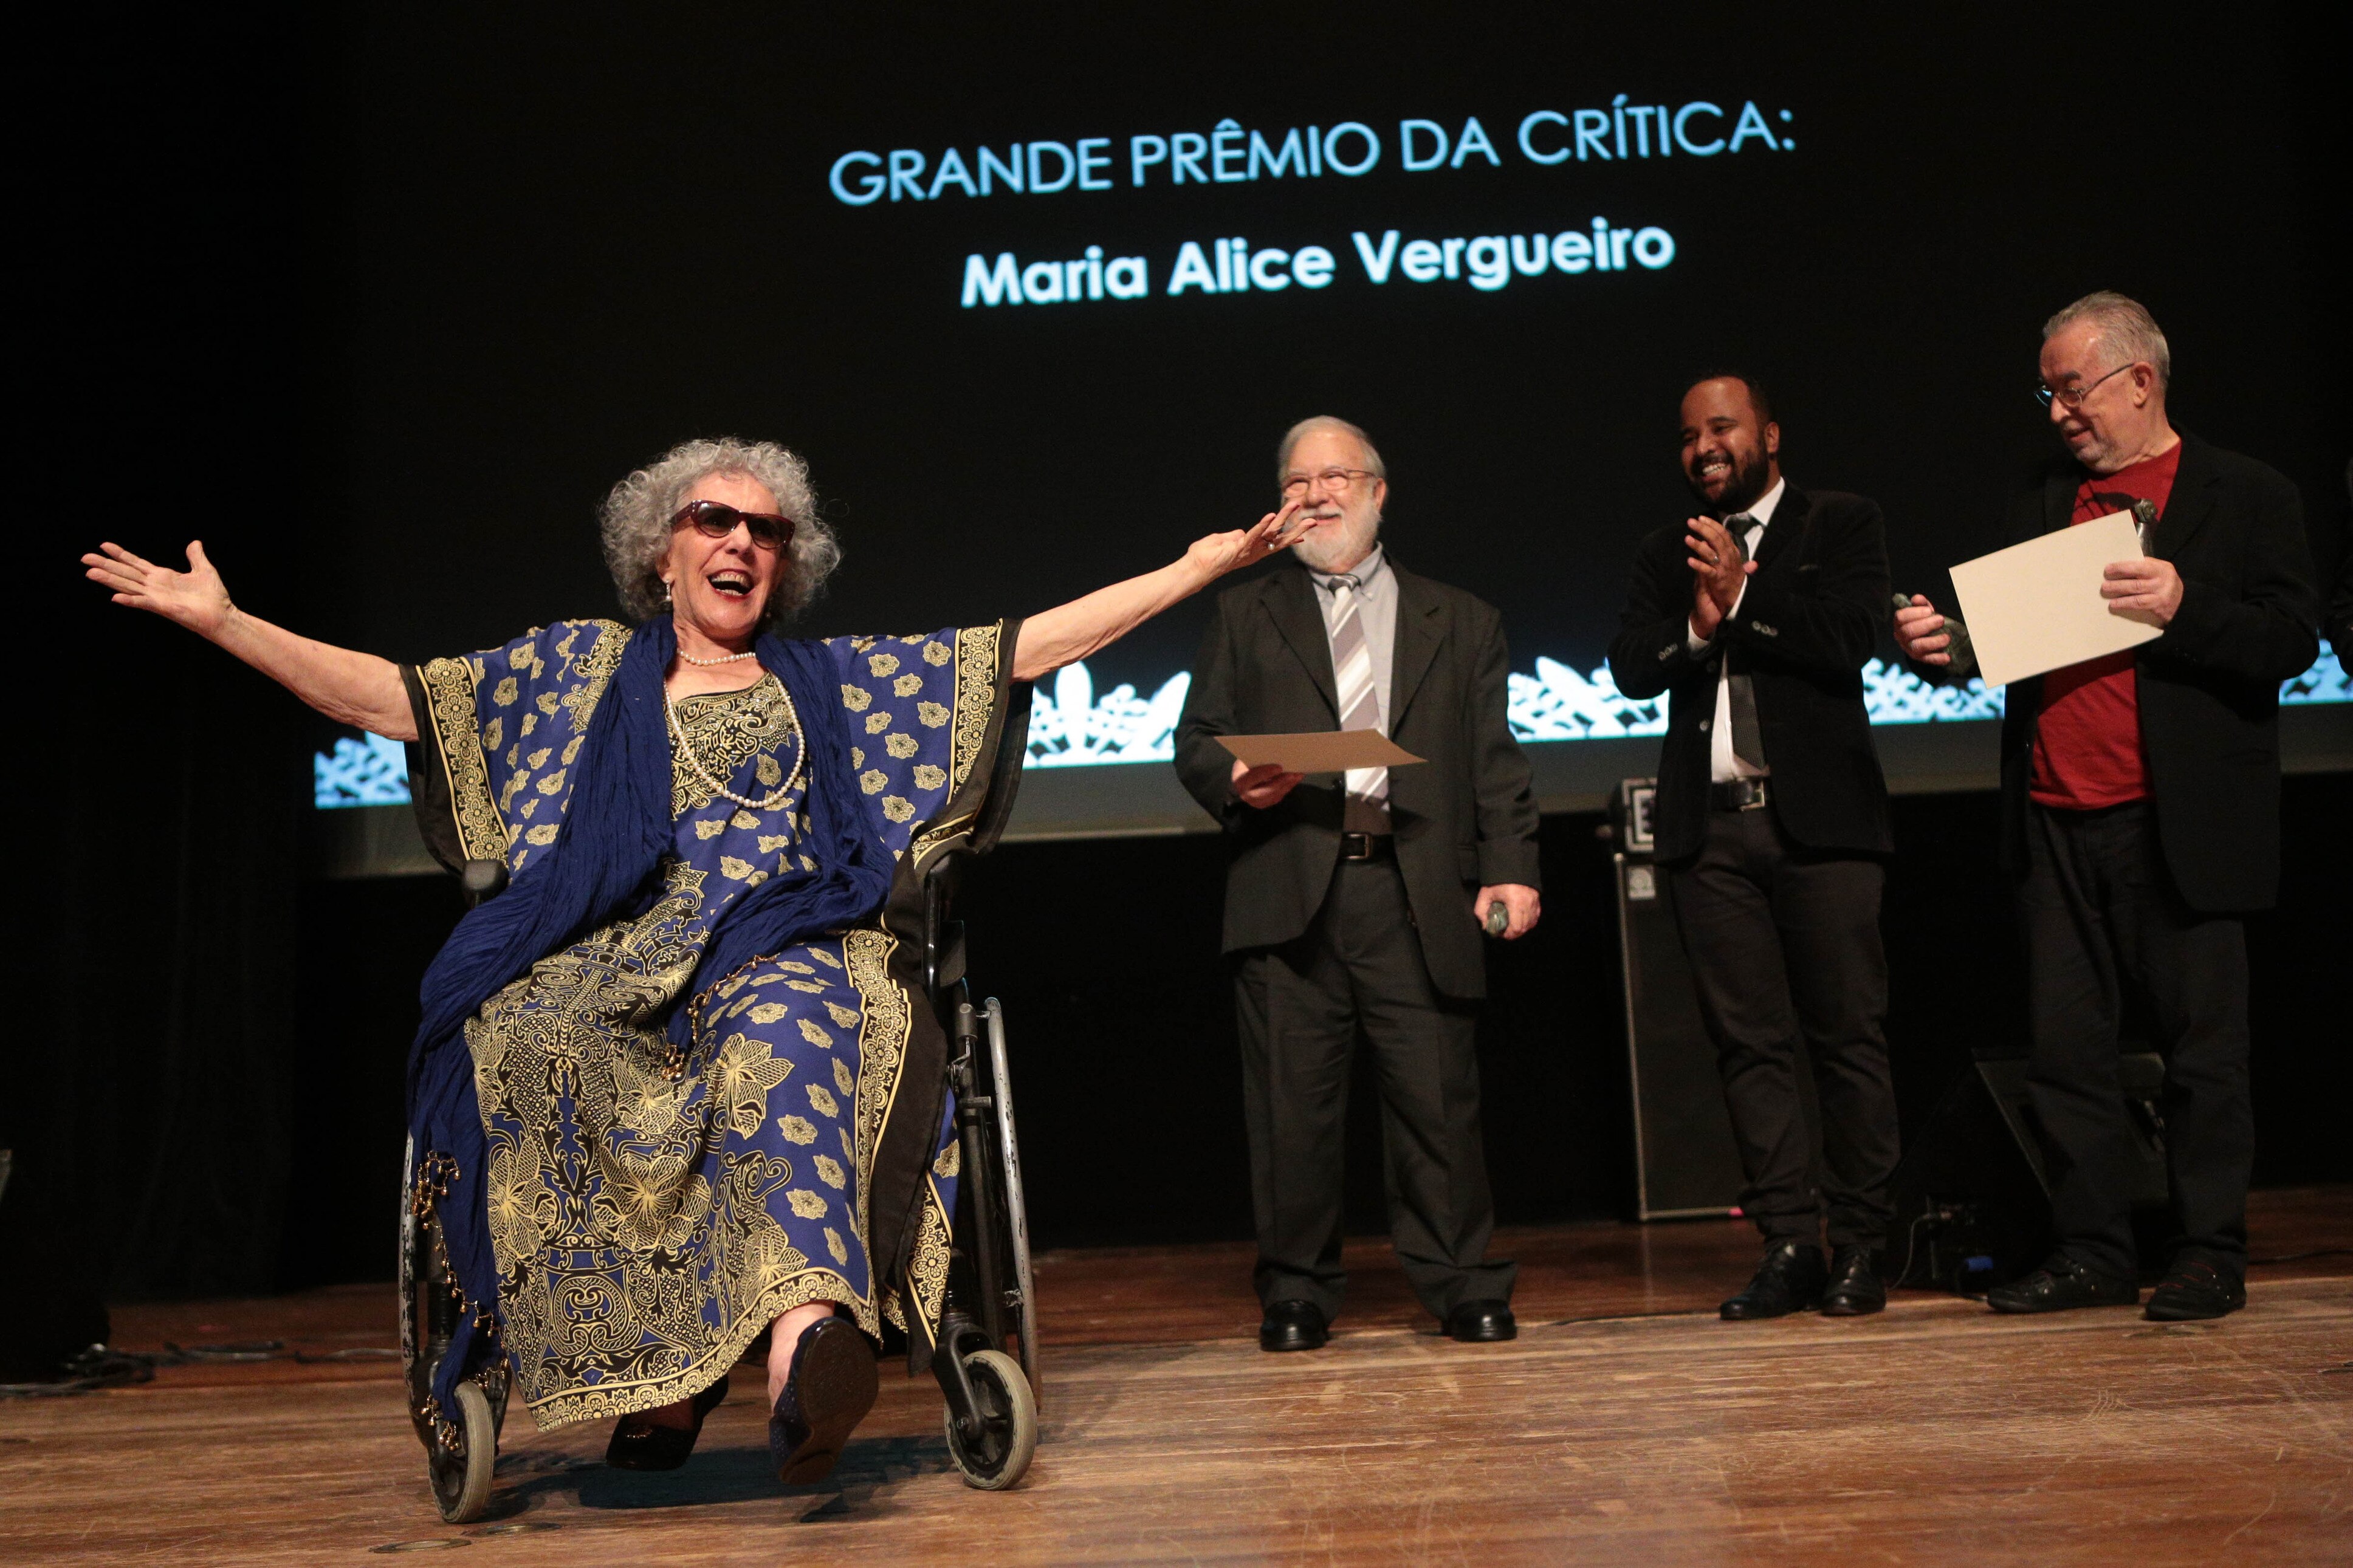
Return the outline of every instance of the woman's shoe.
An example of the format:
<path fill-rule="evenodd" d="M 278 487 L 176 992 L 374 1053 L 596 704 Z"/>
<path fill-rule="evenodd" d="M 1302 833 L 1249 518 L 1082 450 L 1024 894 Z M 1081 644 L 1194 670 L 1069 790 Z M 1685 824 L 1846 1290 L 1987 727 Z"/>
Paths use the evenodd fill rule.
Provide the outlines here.
<path fill-rule="evenodd" d="M 796 1345 L 786 1384 L 774 1407 L 768 1427 L 771 1457 L 780 1480 L 789 1486 L 819 1481 L 832 1471 L 850 1435 L 874 1404 L 880 1391 L 875 1355 L 864 1335 L 850 1320 L 838 1317 L 819 1321 L 803 1332 Z"/>
<path fill-rule="evenodd" d="M 730 1382 L 724 1373 L 717 1381 L 692 1398 L 692 1426 L 681 1428 L 652 1424 L 641 1413 L 623 1416 L 617 1425 L 607 1447 L 606 1463 L 614 1468 L 640 1471 L 667 1471 L 681 1467 L 692 1451 L 706 1416 L 724 1400 Z"/>

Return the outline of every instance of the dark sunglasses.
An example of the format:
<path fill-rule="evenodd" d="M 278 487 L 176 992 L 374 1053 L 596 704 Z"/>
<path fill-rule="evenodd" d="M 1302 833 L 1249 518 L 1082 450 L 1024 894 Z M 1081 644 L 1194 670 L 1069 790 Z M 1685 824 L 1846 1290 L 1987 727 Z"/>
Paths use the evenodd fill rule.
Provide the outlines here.
<path fill-rule="evenodd" d="M 789 547 L 797 526 L 794 519 L 781 515 L 749 512 L 713 500 L 702 500 L 689 503 L 671 519 L 672 530 L 691 524 L 709 538 L 723 539 L 732 534 L 739 524 L 747 528 L 756 547 L 774 552 Z"/>

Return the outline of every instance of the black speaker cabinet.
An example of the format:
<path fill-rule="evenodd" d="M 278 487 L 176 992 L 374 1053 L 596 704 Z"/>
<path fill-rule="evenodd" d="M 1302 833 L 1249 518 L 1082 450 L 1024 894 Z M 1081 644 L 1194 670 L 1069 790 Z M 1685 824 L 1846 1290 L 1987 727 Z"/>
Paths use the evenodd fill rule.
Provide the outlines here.
<path fill-rule="evenodd" d="M 2032 1268 L 2047 1256 L 2052 1241 L 2047 1177 L 2027 1087 L 2027 1063 L 2017 1059 L 1985 1059 L 1957 1079 L 1907 1144 L 1890 1187 L 1894 1215 L 1886 1271 L 1894 1284 L 1937 1287 L 1972 1295 Z M 2169 1194 L 2159 1102 L 2164 1077 L 2163 1058 L 2152 1053 L 2132 1052 L 2120 1056 L 2120 1087 L 2132 1135 L 2131 1194 L 2144 1257 L 2152 1257 L 2166 1224 Z"/>
<path fill-rule="evenodd" d="M 1612 804 L 1617 909 L 1620 938 L 1637 1171 L 1637 1215 L 1641 1220 L 1725 1215 L 1736 1205 L 1744 1178 L 1715 1064 L 1676 926 L 1664 875 L 1652 863 L 1652 779 L 1623 780 Z"/>

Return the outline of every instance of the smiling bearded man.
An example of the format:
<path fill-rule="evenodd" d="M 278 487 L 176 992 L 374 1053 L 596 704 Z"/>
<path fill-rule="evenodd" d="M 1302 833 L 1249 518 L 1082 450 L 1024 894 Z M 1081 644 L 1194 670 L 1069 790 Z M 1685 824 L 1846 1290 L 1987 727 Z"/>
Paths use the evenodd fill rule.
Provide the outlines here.
<path fill-rule="evenodd" d="M 1746 1180 L 1740 1202 L 1767 1241 L 1766 1258 L 1749 1286 L 1721 1305 L 1725 1320 L 1773 1318 L 1819 1305 L 1827 1316 L 1873 1313 L 1885 1304 L 1873 1255 L 1884 1243 L 1898 1133 L 1883 1034 L 1887 973 L 1878 921 L 1889 836 L 1885 792 L 1865 713 L 1861 666 L 1872 656 L 1889 589 L 1883 524 L 1877 504 L 1853 494 L 1800 491 L 1779 473 L 1780 429 L 1755 378 L 1728 373 L 1697 379 L 1681 402 L 1681 467 L 1704 513 L 1644 538 L 1609 663 L 1620 691 L 1638 700 L 1672 691 L 1671 719 L 1659 767 L 1653 831 L 1718 1063 Z M 1795 1063 L 1799 1039 L 1805 1041 L 1822 1116 L 1819 1148 L 1801 1112 Z M 1827 1209 L 1828 1270 L 1817 1244 Z"/>

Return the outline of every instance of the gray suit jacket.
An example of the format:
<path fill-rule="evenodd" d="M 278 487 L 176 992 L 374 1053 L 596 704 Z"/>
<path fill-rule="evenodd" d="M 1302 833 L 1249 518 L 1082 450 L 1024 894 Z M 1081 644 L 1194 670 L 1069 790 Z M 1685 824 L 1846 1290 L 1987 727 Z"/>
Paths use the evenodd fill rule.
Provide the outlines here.
<path fill-rule="evenodd" d="M 1439 990 L 1464 999 L 1485 994 L 1483 939 L 1471 914 L 1477 887 L 1505 882 L 1540 887 L 1531 771 L 1505 721 L 1507 653 L 1497 611 L 1472 595 L 1408 572 L 1390 556 L 1399 592 L 1388 735 L 1426 763 L 1392 771 L 1389 788 L 1396 851 L 1424 958 Z M 1268 811 L 1243 806 L 1231 793 L 1232 756 L 1216 742 L 1218 735 L 1335 730 L 1335 680 L 1324 624 L 1306 571 L 1290 560 L 1219 595 L 1176 736 L 1176 765 L 1186 788 L 1223 825 L 1229 856 L 1222 947 L 1229 952 L 1282 944 L 1303 934 L 1324 900 L 1338 858 L 1343 804 L 1339 775 L 1313 776 Z"/>

